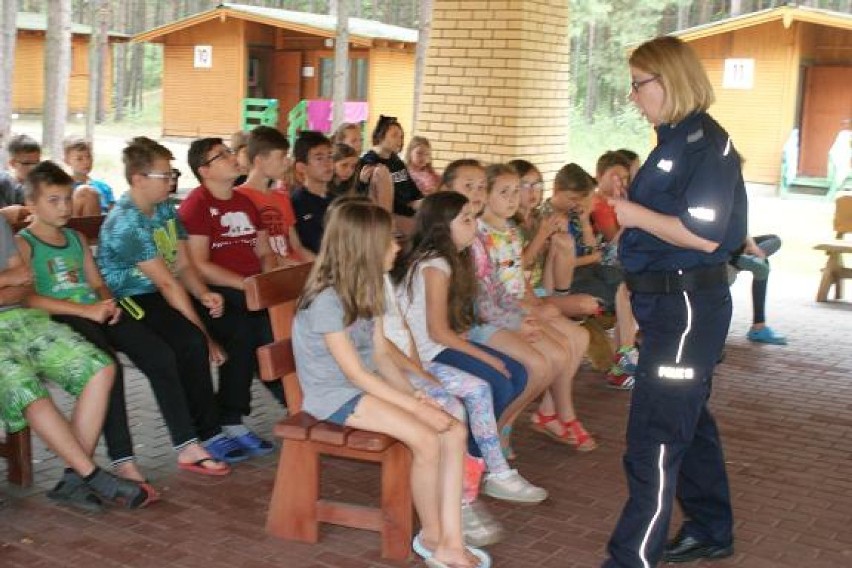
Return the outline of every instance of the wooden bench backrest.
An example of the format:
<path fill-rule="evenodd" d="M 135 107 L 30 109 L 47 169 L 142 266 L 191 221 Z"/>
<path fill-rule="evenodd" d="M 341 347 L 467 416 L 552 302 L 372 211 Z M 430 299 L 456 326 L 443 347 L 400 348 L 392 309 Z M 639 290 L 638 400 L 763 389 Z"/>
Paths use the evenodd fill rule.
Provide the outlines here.
<path fill-rule="evenodd" d="M 852 233 L 852 196 L 842 196 L 836 199 L 835 205 L 834 228 L 837 239 L 842 239 L 846 233 Z"/>
<path fill-rule="evenodd" d="M 288 407 L 291 413 L 301 412 L 303 395 L 296 374 L 295 362 L 292 351 L 291 330 L 296 304 L 313 265 L 303 264 L 294 267 L 283 268 L 248 278 L 245 283 L 245 290 L 247 305 L 250 310 L 268 310 L 273 332 L 274 343 L 258 348 L 257 353 L 261 380 L 269 381 L 281 379 L 284 383 Z"/>
<path fill-rule="evenodd" d="M 92 216 L 74 217 L 70 218 L 66 226 L 83 234 L 91 245 L 97 244 L 99 237 L 99 232 L 106 215 L 96 215 Z M 24 222 L 13 224 L 12 228 L 15 233 L 26 227 L 30 223 Z"/>

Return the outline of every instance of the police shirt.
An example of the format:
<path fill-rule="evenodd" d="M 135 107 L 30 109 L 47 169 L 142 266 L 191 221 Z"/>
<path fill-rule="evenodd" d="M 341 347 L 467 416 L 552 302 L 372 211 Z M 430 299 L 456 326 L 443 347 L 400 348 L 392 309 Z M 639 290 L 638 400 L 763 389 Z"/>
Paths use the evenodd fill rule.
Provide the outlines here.
<path fill-rule="evenodd" d="M 719 243 L 719 247 L 711 253 L 675 246 L 639 228 L 626 228 L 619 242 L 619 257 L 626 272 L 633 273 L 682 270 L 726 263 L 735 249 L 741 245 L 746 236 L 747 218 L 747 199 L 741 169 L 741 161 L 728 135 L 714 119 L 704 112 L 696 112 L 674 125 L 665 124 L 657 127 L 658 143 L 637 174 L 629 189 L 630 200 L 661 214 L 678 217 L 689 231 L 705 239 Z"/>

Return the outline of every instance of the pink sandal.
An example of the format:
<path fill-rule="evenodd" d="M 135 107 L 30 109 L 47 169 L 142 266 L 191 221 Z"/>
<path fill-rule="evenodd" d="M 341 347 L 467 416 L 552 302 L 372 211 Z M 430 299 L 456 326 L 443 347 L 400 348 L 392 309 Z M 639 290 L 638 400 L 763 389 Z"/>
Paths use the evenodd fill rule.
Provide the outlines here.
<path fill-rule="evenodd" d="M 585 452 L 594 450 L 597 446 L 596 442 L 584 428 L 580 420 L 560 421 L 557 414 L 549 415 L 544 415 L 538 410 L 532 415 L 531 422 L 531 426 L 533 430 L 549 437 L 559 443 L 572 446 L 578 451 Z M 562 433 L 557 433 L 545 426 L 554 421 L 558 422 L 562 428 Z"/>

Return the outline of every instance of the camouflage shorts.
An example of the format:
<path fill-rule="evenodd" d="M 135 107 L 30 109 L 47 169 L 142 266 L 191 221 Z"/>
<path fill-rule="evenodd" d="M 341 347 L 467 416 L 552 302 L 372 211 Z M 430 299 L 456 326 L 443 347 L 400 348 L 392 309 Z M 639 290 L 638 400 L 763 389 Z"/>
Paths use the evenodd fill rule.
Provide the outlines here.
<path fill-rule="evenodd" d="M 15 308 L 0 313 L 0 417 L 7 432 L 16 432 L 28 426 L 23 412 L 33 402 L 51 396 L 41 380 L 50 380 L 75 397 L 80 394 L 90 379 L 99 371 L 114 362 L 109 356 L 88 342 L 69 327 L 52 321 L 46 313 L 36 310 Z"/>

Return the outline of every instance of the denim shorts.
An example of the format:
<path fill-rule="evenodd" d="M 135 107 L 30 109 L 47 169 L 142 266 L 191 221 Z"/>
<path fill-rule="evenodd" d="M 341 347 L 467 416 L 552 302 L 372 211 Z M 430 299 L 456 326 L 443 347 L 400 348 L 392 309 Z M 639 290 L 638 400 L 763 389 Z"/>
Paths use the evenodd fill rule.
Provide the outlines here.
<path fill-rule="evenodd" d="M 491 337 L 496 333 L 501 330 L 501 328 L 484 322 L 483 324 L 475 325 L 468 330 L 468 340 L 472 342 L 487 344 Z"/>
<path fill-rule="evenodd" d="M 345 403 L 324 421 L 330 422 L 337 425 L 344 426 L 346 421 L 352 414 L 363 396 L 363 394 L 358 394 Z"/>

